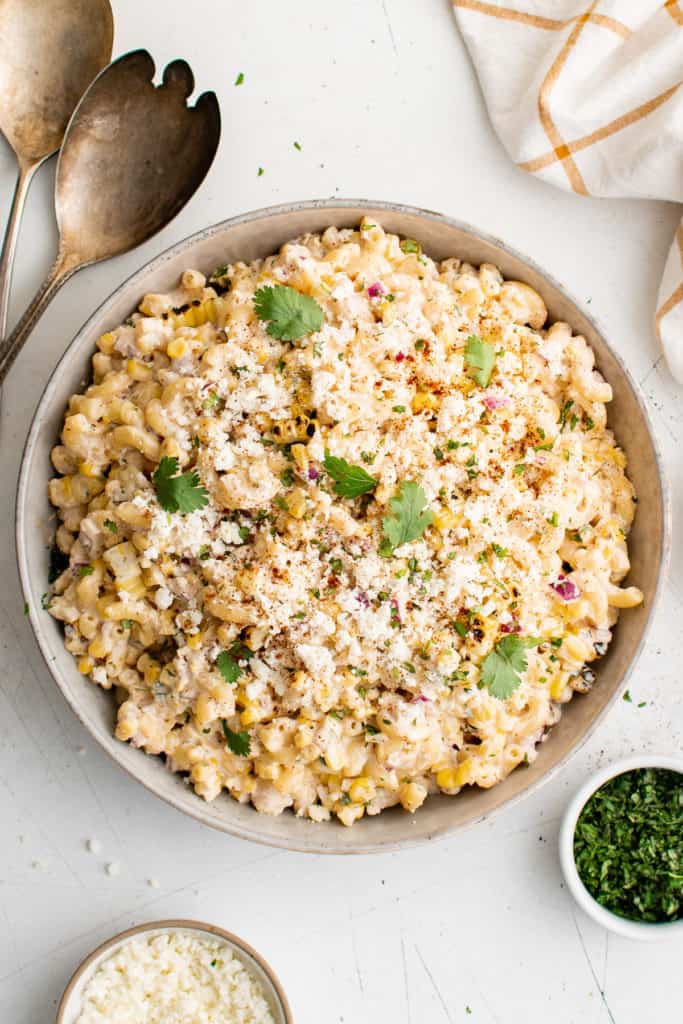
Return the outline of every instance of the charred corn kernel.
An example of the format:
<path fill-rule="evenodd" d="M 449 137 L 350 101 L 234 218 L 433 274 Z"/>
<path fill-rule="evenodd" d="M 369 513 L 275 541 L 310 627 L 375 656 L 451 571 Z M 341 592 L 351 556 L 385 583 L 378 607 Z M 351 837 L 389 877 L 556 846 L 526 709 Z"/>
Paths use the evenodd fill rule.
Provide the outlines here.
<path fill-rule="evenodd" d="M 99 339 L 97 344 L 100 351 L 106 354 L 112 354 L 116 339 L 113 332 L 105 332 Z"/>
<path fill-rule="evenodd" d="M 102 637 L 95 637 L 90 643 L 88 647 L 88 654 L 93 658 L 104 658 L 109 652 L 109 645 L 105 643 Z"/>
<path fill-rule="evenodd" d="M 97 467 L 95 467 L 93 463 L 86 461 L 79 463 L 78 471 L 81 475 L 86 477 L 93 478 L 99 475 Z"/>
<path fill-rule="evenodd" d="M 427 392 L 417 392 L 412 400 L 411 407 L 414 412 L 419 412 L 426 409 L 431 411 L 439 407 L 439 400 L 434 394 Z"/>
<path fill-rule="evenodd" d="M 77 665 L 79 673 L 86 675 L 90 673 L 94 667 L 94 663 L 92 657 L 82 656 L 78 661 L 78 665 Z"/>
<path fill-rule="evenodd" d="M 297 519 L 302 519 L 306 511 L 306 497 L 305 493 L 302 489 L 297 487 L 292 490 L 288 496 L 287 501 L 288 508 L 290 515 Z"/>
<path fill-rule="evenodd" d="M 399 791 L 399 799 L 402 806 L 408 811 L 413 812 L 417 810 L 423 803 L 427 795 L 427 789 L 419 783 L 411 782 L 401 784 Z"/>
<path fill-rule="evenodd" d="M 372 800 L 376 793 L 376 788 L 374 782 L 368 777 L 361 776 L 354 781 L 349 788 L 349 795 L 353 803 L 359 803 L 364 804 Z"/>
<path fill-rule="evenodd" d="M 116 738 L 122 741 L 127 741 L 131 739 L 135 732 L 135 728 L 132 722 L 128 720 L 120 720 L 117 724 L 115 731 Z"/>
<path fill-rule="evenodd" d="M 176 338 L 168 343 L 166 352 L 170 359 L 178 359 L 185 355 L 188 349 L 186 341 L 181 338 Z"/>
<path fill-rule="evenodd" d="M 126 372 L 131 378 L 137 381 L 144 381 L 150 379 L 153 375 L 153 371 L 151 367 L 136 358 L 130 358 L 126 365 Z"/>
<path fill-rule="evenodd" d="M 151 685 L 158 680 L 161 672 L 161 667 L 159 663 L 150 659 L 150 660 L 144 669 L 143 677 L 146 684 Z"/>
<path fill-rule="evenodd" d="M 308 467 L 309 461 L 308 459 L 307 446 L 300 443 L 292 445 L 291 452 L 293 458 L 298 468 L 305 471 Z"/>
<path fill-rule="evenodd" d="M 439 511 L 434 514 L 434 525 L 439 531 L 443 532 L 456 526 L 458 522 L 458 515 L 451 510 L 445 509 Z"/>
<path fill-rule="evenodd" d="M 186 644 L 190 649 L 194 650 L 198 650 L 201 646 L 203 639 L 203 635 L 200 631 L 199 633 L 186 637 Z"/>

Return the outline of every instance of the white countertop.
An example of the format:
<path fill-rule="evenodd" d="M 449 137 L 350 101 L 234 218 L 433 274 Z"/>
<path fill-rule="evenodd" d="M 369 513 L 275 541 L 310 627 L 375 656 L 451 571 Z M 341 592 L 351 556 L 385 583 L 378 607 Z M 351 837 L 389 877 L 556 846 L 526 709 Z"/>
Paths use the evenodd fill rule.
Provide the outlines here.
<path fill-rule="evenodd" d="M 636 750 L 679 752 L 683 742 L 683 552 L 680 545 L 683 504 L 683 397 L 662 366 L 650 326 L 658 282 L 680 211 L 665 203 L 581 199 L 544 185 L 513 167 L 490 129 L 472 70 L 446 0 L 307 0 L 240 3 L 235 0 L 114 0 L 117 25 L 115 53 L 146 46 L 160 65 L 182 54 L 194 68 L 199 88 L 219 93 L 224 125 L 220 154 L 199 194 L 163 234 L 130 255 L 82 272 L 59 294 L 14 368 L 2 404 L 0 539 L 0 957 L 0 1020 L 5 1024 L 48 1024 L 71 970 L 90 949 L 114 932 L 149 919 L 183 916 L 213 921 L 242 935 L 271 961 L 291 998 L 296 1023 L 517 1024 L 620 1024 L 672 1020 L 675 991 L 680 998 L 681 941 L 645 946 L 607 935 L 575 908 L 561 882 L 556 847 L 558 821 L 568 796 L 593 767 Z M 270 850 L 206 830 L 145 792 L 91 743 L 44 668 L 22 610 L 13 546 L 13 500 L 20 453 L 38 395 L 56 359 L 87 315 L 132 270 L 177 239 L 236 213 L 279 202 L 331 195 L 403 201 L 466 219 L 530 255 L 588 304 L 643 386 L 674 489 L 675 561 L 651 637 L 630 685 L 633 703 L 621 702 L 569 767 L 532 799 L 458 838 L 399 854 L 349 859 L 313 857 Z M 31 193 L 15 270 L 14 317 L 25 305 L 55 253 L 56 232 L 50 203 L 54 162 L 42 171 Z M 0 216 L 5 220 L 15 169 L 8 148 L 0 143 Z M 103 844 L 100 856 L 86 851 L 89 837 Z M 113 861 L 121 868 L 112 878 L 104 867 Z"/>

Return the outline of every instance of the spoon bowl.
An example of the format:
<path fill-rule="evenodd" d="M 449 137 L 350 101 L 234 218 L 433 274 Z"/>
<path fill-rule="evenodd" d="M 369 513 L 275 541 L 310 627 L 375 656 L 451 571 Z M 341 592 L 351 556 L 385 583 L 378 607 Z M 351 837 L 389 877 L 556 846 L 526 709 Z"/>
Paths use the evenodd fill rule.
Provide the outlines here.
<path fill-rule="evenodd" d="M 220 112 L 215 93 L 204 93 L 191 108 L 186 102 L 194 87 L 193 73 L 186 62 L 178 59 L 166 67 L 161 86 L 154 87 L 155 64 L 148 52 L 141 50 L 124 55 L 99 74 L 78 104 L 67 128 L 58 164 L 55 195 L 60 241 L 57 259 L 43 285 L 12 334 L 0 344 L 0 384 L 40 316 L 63 283 L 79 268 L 129 251 L 163 228 L 185 205 L 203 181 L 213 161 L 220 138 Z"/>
<path fill-rule="evenodd" d="M 0 0 L 0 128 L 20 160 L 30 164 L 43 160 L 59 148 L 71 116 L 84 91 L 110 59 L 113 39 L 113 20 L 109 0 Z"/>
<path fill-rule="evenodd" d="M 113 41 L 113 18 L 109 0 L 0 0 L 0 129 L 17 156 L 19 174 L 0 256 L 0 338 L 5 338 L 12 267 L 22 212 L 32 177 L 43 162 L 60 147 L 69 120 L 81 96 L 95 77 L 110 61 Z"/>
<path fill-rule="evenodd" d="M 144 49 L 126 55 L 99 76 L 81 102 L 71 124 L 59 161 L 56 186 L 56 207 L 63 254 L 81 265 L 108 258 L 137 246 L 161 229 L 178 213 L 195 192 L 211 165 L 220 137 L 220 117 L 215 94 L 203 94 L 192 109 L 186 103 L 194 88 L 194 76 L 186 61 L 176 60 L 164 70 L 162 87 L 154 88 L 155 63 Z"/>

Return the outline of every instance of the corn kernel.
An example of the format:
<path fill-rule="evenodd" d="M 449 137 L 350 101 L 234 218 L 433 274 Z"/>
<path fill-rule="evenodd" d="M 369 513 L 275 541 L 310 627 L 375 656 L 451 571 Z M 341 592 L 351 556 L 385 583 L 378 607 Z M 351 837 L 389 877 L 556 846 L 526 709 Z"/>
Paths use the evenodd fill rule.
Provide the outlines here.
<path fill-rule="evenodd" d="M 116 738 L 122 741 L 126 741 L 131 739 L 135 732 L 135 728 L 131 722 L 126 720 L 122 720 L 118 722 L 115 731 Z"/>
<path fill-rule="evenodd" d="M 416 413 L 425 409 L 430 410 L 438 409 L 439 401 L 435 395 L 425 392 L 417 392 L 414 397 L 411 404 L 412 411 Z"/>
<path fill-rule="evenodd" d="M 140 381 L 145 381 L 149 379 L 153 376 L 153 371 L 151 367 L 137 359 L 132 358 L 127 361 L 126 368 L 126 372 L 133 380 Z"/>
<path fill-rule="evenodd" d="M 361 776 L 352 783 L 349 789 L 349 795 L 354 803 L 359 803 L 364 804 L 370 801 L 374 798 L 376 791 L 374 782 L 368 777 Z"/>
<path fill-rule="evenodd" d="M 305 493 L 302 489 L 297 487 L 289 495 L 287 501 L 288 508 L 290 515 L 297 519 L 302 519 L 306 511 L 306 498 Z"/>
<path fill-rule="evenodd" d="M 427 795 L 427 791 L 424 786 L 413 782 L 408 782 L 401 785 L 399 791 L 399 798 L 402 806 L 411 813 L 417 810 L 423 803 Z"/>
<path fill-rule="evenodd" d="M 95 637 L 90 643 L 88 647 L 88 654 L 94 658 L 104 658 L 109 652 L 109 647 L 104 641 L 102 637 Z"/>
<path fill-rule="evenodd" d="M 111 332 L 106 332 L 99 338 L 98 345 L 99 350 L 106 354 L 110 354 L 113 350 L 116 340 L 115 335 Z"/>
<path fill-rule="evenodd" d="M 445 509 L 439 511 L 434 514 L 434 525 L 441 533 L 457 525 L 458 521 L 458 515 L 451 510 Z"/>
<path fill-rule="evenodd" d="M 181 358 L 187 352 L 187 345 L 184 339 L 180 338 L 176 338 L 169 342 L 167 346 L 166 352 L 170 359 L 175 359 Z"/>
<path fill-rule="evenodd" d="M 146 684 L 150 685 L 157 681 L 161 672 L 161 666 L 156 662 L 150 659 L 150 661 L 146 666 L 144 670 L 143 677 Z"/>
<path fill-rule="evenodd" d="M 80 658 L 77 665 L 79 673 L 86 675 L 90 673 L 94 667 L 94 663 L 91 657 L 84 656 Z"/>
<path fill-rule="evenodd" d="M 258 710 L 254 708 L 247 708 L 240 713 L 240 720 L 242 725 L 247 726 L 254 724 L 260 720 L 260 718 Z"/>
<path fill-rule="evenodd" d="M 99 475 L 97 468 L 90 462 L 84 461 L 79 464 L 78 470 L 81 475 L 86 477 L 93 478 Z"/>
<path fill-rule="evenodd" d="M 198 650 L 201 646 L 203 638 L 203 634 L 201 632 L 197 632 L 199 633 L 186 637 L 186 644 L 190 649 L 194 650 Z"/>
<path fill-rule="evenodd" d="M 146 593 L 146 588 L 141 576 L 137 575 L 124 581 L 115 581 L 116 588 L 119 592 L 123 591 L 129 594 L 135 599 L 142 599 Z"/>

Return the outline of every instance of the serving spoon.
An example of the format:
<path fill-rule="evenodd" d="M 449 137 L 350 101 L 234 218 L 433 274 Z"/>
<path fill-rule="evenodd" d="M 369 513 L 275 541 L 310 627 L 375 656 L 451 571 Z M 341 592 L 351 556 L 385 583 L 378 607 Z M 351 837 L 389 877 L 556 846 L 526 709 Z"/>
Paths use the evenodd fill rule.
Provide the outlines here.
<path fill-rule="evenodd" d="M 0 339 L 6 335 L 12 268 L 23 209 L 32 178 L 42 163 L 60 147 L 69 120 L 80 98 L 94 78 L 108 63 L 111 57 L 113 40 L 113 18 L 109 0 L 0 0 L 0 129 L 17 156 L 19 171 L 0 259 Z"/>
<path fill-rule="evenodd" d="M 166 66 L 161 87 L 154 87 L 155 64 L 148 51 L 140 50 L 124 55 L 99 74 L 80 101 L 68 125 L 57 168 L 55 202 L 60 241 L 57 259 L 28 309 L 10 336 L 0 343 L 0 384 L 36 323 L 60 287 L 80 268 L 128 251 L 158 232 L 183 208 L 206 176 L 216 153 L 220 136 L 220 111 L 215 93 L 203 93 L 192 108 L 186 102 L 194 87 L 194 78 L 188 63 L 179 59 Z"/>

